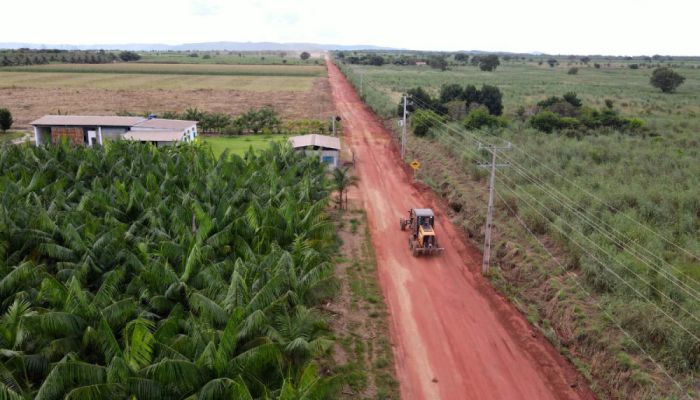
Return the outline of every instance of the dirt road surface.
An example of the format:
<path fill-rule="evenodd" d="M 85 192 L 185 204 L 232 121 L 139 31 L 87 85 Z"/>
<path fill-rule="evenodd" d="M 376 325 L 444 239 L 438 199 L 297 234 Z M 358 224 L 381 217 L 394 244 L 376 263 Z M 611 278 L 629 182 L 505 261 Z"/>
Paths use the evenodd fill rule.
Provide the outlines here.
<path fill-rule="evenodd" d="M 354 90 L 336 66 L 329 61 L 328 66 L 334 103 L 344 122 L 344 142 L 354 153 L 357 161 L 356 171 L 360 179 L 359 193 L 368 215 L 371 237 L 375 250 L 380 282 L 388 308 L 391 337 L 395 355 L 397 373 L 402 399 L 594 399 L 584 380 L 542 335 L 536 333 L 523 316 L 480 276 L 481 255 L 449 221 L 431 193 L 417 189 L 402 164 L 388 132 L 374 114 L 365 107 Z M 436 210 L 436 233 L 446 251 L 442 256 L 434 258 L 414 258 L 407 246 L 407 232 L 400 231 L 399 220 L 412 207 L 431 207 Z"/>

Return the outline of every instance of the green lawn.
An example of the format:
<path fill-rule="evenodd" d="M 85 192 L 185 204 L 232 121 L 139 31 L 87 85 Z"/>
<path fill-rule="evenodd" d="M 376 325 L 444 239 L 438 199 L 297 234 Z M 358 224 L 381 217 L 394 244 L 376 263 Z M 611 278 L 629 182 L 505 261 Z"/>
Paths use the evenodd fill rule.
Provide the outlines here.
<path fill-rule="evenodd" d="M 211 146 L 212 150 L 217 157 L 221 155 L 227 148 L 231 154 L 243 155 L 252 146 L 254 150 L 258 150 L 266 148 L 270 142 L 283 142 L 290 136 L 283 134 L 277 134 L 275 135 L 265 135 L 229 136 L 214 136 L 200 137 L 203 141 Z"/>
<path fill-rule="evenodd" d="M 0 133 L 0 144 L 5 143 L 9 143 L 16 139 L 18 139 L 25 135 L 27 133 L 24 131 L 18 131 L 10 130 L 4 133 Z"/>

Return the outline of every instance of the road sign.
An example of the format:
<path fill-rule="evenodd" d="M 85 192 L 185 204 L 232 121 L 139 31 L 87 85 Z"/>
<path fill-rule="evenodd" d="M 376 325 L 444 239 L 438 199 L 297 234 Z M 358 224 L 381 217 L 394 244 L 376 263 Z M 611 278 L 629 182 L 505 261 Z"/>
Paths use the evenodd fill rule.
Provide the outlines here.
<path fill-rule="evenodd" d="M 421 163 L 417 160 L 415 160 L 410 163 L 411 168 L 414 170 L 414 171 L 420 169 Z"/>

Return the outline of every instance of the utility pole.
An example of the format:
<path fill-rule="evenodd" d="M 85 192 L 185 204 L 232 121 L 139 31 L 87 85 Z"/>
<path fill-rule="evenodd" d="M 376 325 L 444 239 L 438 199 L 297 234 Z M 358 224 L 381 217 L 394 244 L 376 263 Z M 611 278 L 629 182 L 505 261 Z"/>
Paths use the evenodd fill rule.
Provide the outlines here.
<path fill-rule="evenodd" d="M 492 159 L 490 164 L 479 164 L 480 167 L 491 169 L 489 185 L 489 195 L 487 211 L 487 217 L 485 229 L 484 244 L 482 271 L 483 276 L 489 273 L 490 266 L 491 244 L 491 237 L 493 213 L 493 204 L 495 185 L 495 178 L 496 168 L 501 167 L 507 167 L 507 164 L 496 164 L 497 154 L 497 150 L 507 150 L 511 148 L 511 143 L 509 142 L 507 146 L 503 147 L 489 146 L 485 146 L 479 143 L 479 149 L 485 149 L 491 153 Z"/>
<path fill-rule="evenodd" d="M 403 113 L 402 126 L 401 149 L 401 159 L 404 160 L 405 158 L 405 142 L 406 138 L 407 110 L 407 96 L 403 94 Z"/>

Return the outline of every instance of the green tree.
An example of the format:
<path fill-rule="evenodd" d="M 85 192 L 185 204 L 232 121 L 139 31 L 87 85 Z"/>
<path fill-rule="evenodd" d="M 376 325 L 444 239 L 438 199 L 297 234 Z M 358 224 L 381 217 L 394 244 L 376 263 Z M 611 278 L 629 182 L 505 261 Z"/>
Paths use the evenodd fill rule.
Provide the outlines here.
<path fill-rule="evenodd" d="M 466 63 L 469 61 L 469 55 L 464 53 L 456 53 L 454 57 L 455 61 Z"/>
<path fill-rule="evenodd" d="M 463 88 L 458 84 L 445 84 L 441 86 L 440 95 L 440 102 L 445 103 L 462 98 L 464 93 L 463 92 Z"/>
<path fill-rule="evenodd" d="M 310 53 L 309 53 L 305 51 L 300 54 L 300 58 L 303 60 L 308 60 L 310 57 Z"/>
<path fill-rule="evenodd" d="M 496 55 L 488 55 L 479 57 L 479 67 L 481 71 L 495 71 L 500 64 L 499 57 Z"/>
<path fill-rule="evenodd" d="M 341 209 L 347 208 L 347 192 L 350 186 L 357 186 L 359 181 L 358 177 L 349 173 L 349 168 L 347 167 L 344 168 L 340 167 L 333 170 L 333 185 L 338 194 L 337 203 Z"/>
<path fill-rule="evenodd" d="M 651 85 L 657 88 L 661 89 L 662 92 L 667 93 L 671 93 L 685 81 L 685 77 L 674 71 L 670 68 L 666 67 L 661 67 L 654 70 L 650 79 Z"/>
<path fill-rule="evenodd" d="M 466 85 L 464 89 L 462 99 L 466 102 L 467 108 L 470 104 L 475 103 L 479 103 L 480 99 L 480 94 L 476 86 L 472 85 Z"/>
<path fill-rule="evenodd" d="M 273 108 L 268 106 L 258 109 L 252 109 L 241 115 L 237 119 L 245 131 L 251 132 L 255 134 L 262 132 L 267 132 L 269 133 L 278 132 L 281 126 L 281 121 L 277 113 Z"/>
<path fill-rule="evenodd" d="M 502 97 L 502 93 L 497 87 L 490 85 L 483 85 L 479 93 L 479 103 L 485 106 L 489 111 L 493 115 L 501 115 L 503 111 Z"/>
<path fill-rule="evenodd" d="M 123 51 L 119 53 L 119 57 L 121 60 L 125 62 L 134 61 L 141 59 L 141 57 L 138 53 L 130 51 Z"/>
<path fill-rule="evenodd" d="M 432 68 L 442 70 L 440 71 L 444 71 L 446 70 L 448 65 L 447 60 L 443 57 L 431 57 L 428 61 L 428 65 Z"/>
<path fill-rule="evenodd" d="M 0 108 L 0 129 L 4 133 L 12 127 L 14 121 L 11 112 L 6 108 Z"/>

